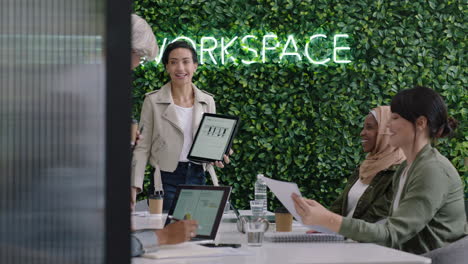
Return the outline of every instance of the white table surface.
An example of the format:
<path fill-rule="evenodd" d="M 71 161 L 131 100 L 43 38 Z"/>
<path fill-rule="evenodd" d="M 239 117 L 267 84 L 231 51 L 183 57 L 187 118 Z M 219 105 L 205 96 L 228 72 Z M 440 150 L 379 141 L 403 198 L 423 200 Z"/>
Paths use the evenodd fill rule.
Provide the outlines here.
<path fill-rule="evenodd" d="M 131 259 L 133 264 L 174 263 L 184 264 L 193 263 L 204 263 L 248 264 L 252 263 L 265 264 L 287 264 L 291 263 L 300 264 L 308 263 L 317 264 L 427 264 L 431 263 L 430 259 L 385 247 L 374 244 L 346 242 L 344 243 L 274 243 L 265 241 L 261 247 L 248 247 L 246 235 L 238 232 L 235 223 L 229 222 L 235 216 L 231 213 L 224 215 L 223 220 L 220 226 L 215 242 L 220 243 L 238 243 L 243 244 L 241 248 L 249 251 L 253 254 L 249 256 L 231 256 L 202 258 L 154 260 L 156 259 L 136 258 Z M 297 231 L 305 230 L 305 228 L 295 224 L 292 230 Z M 147 223 L 148 220 L 139 219 L 140 223 L 143 222 Z M 133 224 L 138 228 L 138 220 Z M 270 226 L 270 230 L 274 230 L 274 224 Z M 158 225 L 162 222 L 158 220 Z"/>

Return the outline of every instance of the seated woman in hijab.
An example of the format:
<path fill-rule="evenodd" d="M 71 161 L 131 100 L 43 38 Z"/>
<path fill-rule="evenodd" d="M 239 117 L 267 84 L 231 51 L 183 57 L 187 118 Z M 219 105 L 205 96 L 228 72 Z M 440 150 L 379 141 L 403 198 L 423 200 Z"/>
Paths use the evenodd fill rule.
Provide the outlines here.
<path fill-rule="evenodd" d="M 399 164 L 406 160 L 401 148 L 389 146 L 389 140 L 390 134 L 387 127 L 391 117 L 391 111 L 389 106 L 380 106 L 374 109 L 365 117 L 364 126 L 360 134 L 363 150 L 367 154 L 366 158 L 350 177 L 342 193 L 332 205 L 330 211 L 340 215 L 364 220 L 373 223 L 384 219 L 388 216 L 390 204 L 393 196 L 392 185 L 392 177 Z"/>

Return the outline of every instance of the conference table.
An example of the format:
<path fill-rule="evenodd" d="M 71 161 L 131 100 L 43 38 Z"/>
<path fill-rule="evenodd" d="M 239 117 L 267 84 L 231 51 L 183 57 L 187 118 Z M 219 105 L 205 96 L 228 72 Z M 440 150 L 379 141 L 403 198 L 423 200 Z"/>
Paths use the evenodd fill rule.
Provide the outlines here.
<path fill-rule="evenodd" d="M 167 259 L 149 259 L 140 257 L 136 258 L 132 258 L 132 264 L 172 263 L 185 264 L 199 263 L 210 264 L 252 264 L 256 263 L 261 264 L 306 264 L 304 263 L 321 264 L 428 264 L 432 261 L 428 258 L 369 243 L 360 243 L 347 241 L 338 243 L 320 243 L 316 242 L 294 243 L 276 243 L 264 241 L 262 246 L 258 247 L 247 246 L 247 236 L 237 231 L 237 227 L 235 223 L 235 215 L 231 212 L 224 213 L 215 241 L 217 243 L 238 243 L 242 246 L 238 249 L 245 254 L 232 256 L 231 255 L 212 257 L 179 258 Z M 132 216 L 132 221 L 134 228 L 139 229 L 154 227 L 161 227 L 165 217 L 158 219 L 151 219 L 147 217 L 139 216 Z M 306 228 L 297 223 L 293 224 L 293 231 L 305 232 Z M 267 232 L 271 232 L 276 228 L 273 223 Z M 248 214 L 249 211 L 241 211 L 241 214 Z"/>

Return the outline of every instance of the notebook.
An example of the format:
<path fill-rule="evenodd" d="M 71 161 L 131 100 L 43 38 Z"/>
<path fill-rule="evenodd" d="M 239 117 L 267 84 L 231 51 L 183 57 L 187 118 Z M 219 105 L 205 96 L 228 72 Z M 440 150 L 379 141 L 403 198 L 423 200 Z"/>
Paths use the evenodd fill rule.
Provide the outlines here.
<path fill-rule="evenodd" d="M 322 233 L 314 233 L 310 234 L 301 232 L 302 233 L 292 232 L 275 232 L 271 233 L 265 233 L 265 240 L 272 242 L 286 243 L 289 242 L 344 242 L 345 238 L 344 236 L 338 234 Z"/>

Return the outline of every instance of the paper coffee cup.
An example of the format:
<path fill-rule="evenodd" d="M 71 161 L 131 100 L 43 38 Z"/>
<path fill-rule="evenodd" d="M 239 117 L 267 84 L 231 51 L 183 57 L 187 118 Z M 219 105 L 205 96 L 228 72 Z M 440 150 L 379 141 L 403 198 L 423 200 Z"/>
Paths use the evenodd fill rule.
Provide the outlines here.
<path fill-rule="evenodd" d="M 148 200 L 149 200 L 149 208 L 150 214 L 162 214 L 163 206 L 163 198 L 160 196 L 150 196 Z"/>
<path fill-rule="evenodd" d="M 275 209 L 275 213 L 276 231 L 279 232 L 291 232 L 292 230 L 292 226 L 293 216 L 288 212 L 286 208 L 282 207 Z"/>

